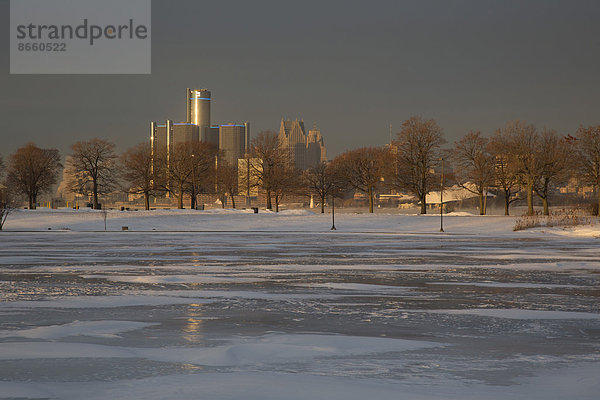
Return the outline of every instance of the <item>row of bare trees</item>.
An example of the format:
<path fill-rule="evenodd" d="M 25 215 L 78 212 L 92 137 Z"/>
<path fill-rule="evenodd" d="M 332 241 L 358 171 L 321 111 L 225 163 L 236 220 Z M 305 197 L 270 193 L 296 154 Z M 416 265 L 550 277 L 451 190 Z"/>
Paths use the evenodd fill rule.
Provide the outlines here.
<path fill-rule="evenodd" d="M 535 126 L 521 121 L 514 121 L 499 129 L 489 139 L 478 132 L 470 131 L 449 149 L 442 148 L 446 142 L 441 129 L 434 120 L 426 120 L 420 117 L 413 117 L 403 123 L 401 131 L 387 148 L 364 148 L 348 151 L 336 157 L 329 165 L 343 186 L 365 194 L 369 200 L 369 211 L 373 213 L 374 191 L 391 189 L 411 194 L 419 201 L 422 214 L 426 213 L 426 194 L 440 188 L 440 162 L 445 161 L 451 173 L 447 174 L 448 182 L 458 185 L 478 196 L 480 213 L 486 214 L 488 192 L 492 190 L 503 196 L 505 213 L 509 215 L 510 205 L 517 200 L 526 199 L 528 214 L 534 214 L 534 195 L 541 199 L 544 214 L 549 215 L 549 196 L 557 185 L 566 183 L 569 178 L 577 177 L 581 183 L 594 186 L 598 194 L 598 208 L 600 208 L 600 126 L 581 127 L 572 135 L 562 136 L 549 129 L 538 130 Z"/>
<path fill-rule="evenodd" d="M 535 195 L 541 198 L 544 216 L 549 214 L 549 197 L 554 187 L 566 183 L 569 178 L 576 177 L 584 184 L 593 185 L 600 193 L 600 127 L 580 127 L 574 135 L 561 136 L 552 130 L 546 129 L 539 130 L 533 125 L 520 121 L 513 121 L 495 132 L 491 138 L 486 138 L 479 132 L 470 132 L 455 144 L 450 156 L 454 162 L 455 178 L 458 184 L 479 195 L 481 215 L 486 213 L 485 198 L 488 190 L 494 189 L 503 195 L 505 214 L 509 214 L 510 203 L 526 197 L 528 214 L 534 214 L 533 200 Z"/>
<path fill-rule="evenodd" d="M 190 207 L 195 208 L 199 193 L 215 193 L 225 207 L 228 197 L 234 208 L 236 194 L 249 194 L 251 188 L 259 188 L 266 197 L 267 208 L 277 210 L 285 195 L 313 195 L 319 198 L 322 213 L 328 198 L 356 192 L 363 193 L 369 199 L 369 211 L 373 213 L 375 193 L 391 189 L 411 194 L 419 201 L 422 214 L 426 213 L 426 194 L 439 189 L 441 160 L 452 166 L 449 180 L 478 196 L 480 213 L 486 214 L 488 191 L 503 195 L 506 216 L 512 203 L 519 199 L 527 199 L 528 213 L 533 214 L 534 195 L 542 200 L 544 214 L 549 214 L 549 198 L 553 188 L 575 175 L 582 183 L 593 185 L 600 194 L 600 126 L 581 127 L 573 135 L 561 136 L 549 129 L 538 130 L 535 126 L 519 121 L 510 122 L 489 137 L 473 130 L 444 150 L 445 141 L 442 130 L 434 120 L 413 117 L 404 122 L 394 141 L 384 148 L 368 147 L 351 150 L 339 155 L 331 162 L 318 165 L 306 171 L 297 171 L 292 168 L 275 132 L 263 131 L 255 137 L 246 156 L 245 171 L 238 171 L 236 165 L 227 165 L 218 149 L 204 142 L 180 143 L 170 150 L 151 147 L 149 143 L 141 143 L 118 155 L 112 142 L 100 139 L 78 142 L 73 145 L 65 163 L 65 187 L 71 191 L 89 196 L 97 209 L 100 196 L 122 190 L 132 194 L 143 195 L 146 209 L 150 207 L 150 199 L 168 192 L 177 198 L 178 208 L 183 208 L 183 197 L 190 196 Z M 10 192 L 27 198 L 30 208 L 35 208 L 39 195 L 50 190 L 56 183 L 63 167 L 58 150 L 40 148 L 29 142 L 11 155 L 5 165 L 0 158 L 0 177 L 6 175 L 0 194 L 0 204 L 9 204 Z"/>

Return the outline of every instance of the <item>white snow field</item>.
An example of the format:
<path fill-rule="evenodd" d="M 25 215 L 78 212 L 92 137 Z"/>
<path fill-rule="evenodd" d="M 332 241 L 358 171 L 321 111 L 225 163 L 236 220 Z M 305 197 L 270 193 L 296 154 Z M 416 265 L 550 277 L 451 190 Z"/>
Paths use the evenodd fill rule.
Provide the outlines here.
<path fill-rule="evenodd" d="M 495 400 L 506 399 L 597 399 L 600 390 L 600 224 L 571 228 L 539 228 L 513 233 L 514 217 L 459 214 L 443 216 L 445 232 L 439 232 L 439 215 L 336 214 L 336 231 L 331 231 L 331 216 L 299 210 L 279 213 L 219 210 L 108 211 L 106 232 L 102 214 L 94 210 L 20 210 L 10 215 L 0 238 L 0 399 L 285 399 L 409 399 Z"/>

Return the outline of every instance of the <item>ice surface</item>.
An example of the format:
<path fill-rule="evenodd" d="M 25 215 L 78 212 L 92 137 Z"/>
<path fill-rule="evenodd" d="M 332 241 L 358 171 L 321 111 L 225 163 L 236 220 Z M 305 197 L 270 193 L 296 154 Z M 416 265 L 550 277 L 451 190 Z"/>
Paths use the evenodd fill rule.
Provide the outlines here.
<path fill-rule="evenodd" d="M 513 233 L 513 217 L 454 215 L 445 218 L 446 233 L 440 233 L 438 216 L 342 214 L 336 220 L 338 231 L 330 232 L 330 216 L 301 211 L 253 214 L 247 210 L 109 212 L 107 233 L 99 212 L 66 210 L 19 211 L 10 217 L 0 239 L 0 397 L 39 399 L 313 399 L 551 399 L 596 399 L 600 390 L 600 308 L 600 255 L 593 225 L 580 237 L 579 228 L 557 232 L 545 228 Z M 126 224 L 131 231 L 119 231 Z"/>

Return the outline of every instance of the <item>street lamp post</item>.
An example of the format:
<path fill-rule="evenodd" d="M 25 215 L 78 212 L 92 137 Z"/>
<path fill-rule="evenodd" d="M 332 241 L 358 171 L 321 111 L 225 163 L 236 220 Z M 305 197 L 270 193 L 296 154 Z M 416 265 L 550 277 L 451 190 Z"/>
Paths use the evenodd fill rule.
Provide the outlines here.
<path fill-rule="evenodd" d="M 336 230 L 335 223 L 335 193 L 332 193 L 332 225 L 331 230 Z"/>
<path fill-rule="evenodd" d="M 440 203 L 440 232 L 444 232 L 443 225 L 443 201 L 444 181 L 444 158 L 441 158 L 442 166 L 441 172 Z"/>
<path fill-rule="evenodd" d="M 191 154 L 192 160 L 192 193 L 191 208 L 193 209 L 197 209 L 196 189 L 195 182 L 195 154 Z"/>
<path fill-rule="evenodd" d="M 247 152 L 246 155 L 246 167 L 247 171 L 246 182 L 247 195 L 246 196 L 246 206 L 249 208 L 251 206 L 250 193 L 250 156 Z"/>

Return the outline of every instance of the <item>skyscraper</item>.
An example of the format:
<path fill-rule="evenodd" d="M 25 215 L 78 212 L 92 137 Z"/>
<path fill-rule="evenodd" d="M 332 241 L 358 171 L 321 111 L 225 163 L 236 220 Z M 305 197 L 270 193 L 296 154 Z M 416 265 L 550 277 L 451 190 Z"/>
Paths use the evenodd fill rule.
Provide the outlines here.
<path fill-rule="evenodd" d="M 249 145 L 249 123 L 218 125 L 211 125 L 211 92 L 205 88 L 199 90 L 186 88 L 186 122 L 175 122 L 168 120 L 163 124 L 151 123 L 151 142 L 153 154 L 158 154 L 161 148 L 167 150 L 167 160 L 172 153 L 176 144 L 180 143 L 200 141 L 211 144 L 224 151 L 226 161 L 232 165 L 237 167 L 237 160 L 244 157 Z"/>
<path fill-rule="evenodd" d="M 246 144 L 247 138 L 249 135 L 249 123 L 242 124 L 231 124 L 221 125 L 219 128 L 219 149 L 224 152 L 224 159 L 228 164 L 237 168 L 238 159 L 244 158 L 244 156 L 247 150 Z"/>
<path fill-rule="evenodd" d="M 199 90 L 187 88 L 186 91 L 186 122 L 199 126 L 200 140 L 206 141 L 206 138 L 208 129 L 211 125 L 211 92 L 206 89 L 201 89 Z"/>
<path fill-rule="evenodd" d="M 310 168 L 315 166 L 322 162 L 327 162 L 326 150 L 322 136 L 320 130 L 315 127 L 309 131 L 307 136 L 306 153 L 306 168 Z"/>
<path fill-rule="evenodd" d="M 306 168 L 305 164 L 306 142 L 306 136 L 303 121 L 293 120 L 283 120 L 282 118 L 280 126 L 279 140 L 281 144 L 287 151 L 289 165 L 294 168 L 302 170 Z"/>
<path fill-rule="evenodd" d="M 279 139 L 282 147 L 287 151 L 289 165 L 294 168 L 304 170 L 312 167 L 327 160 L 326 154 L 326 150 L 321 133 L 316 127 L 309 131 L 308 135 L 305 134 L 304 122 L 296 120 L 281 120 Z"/>

